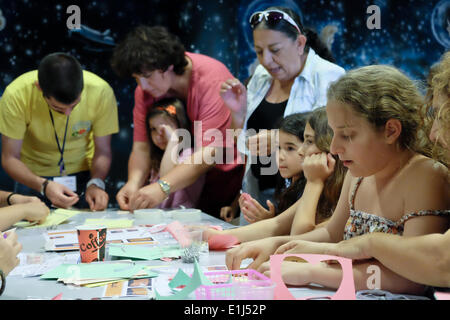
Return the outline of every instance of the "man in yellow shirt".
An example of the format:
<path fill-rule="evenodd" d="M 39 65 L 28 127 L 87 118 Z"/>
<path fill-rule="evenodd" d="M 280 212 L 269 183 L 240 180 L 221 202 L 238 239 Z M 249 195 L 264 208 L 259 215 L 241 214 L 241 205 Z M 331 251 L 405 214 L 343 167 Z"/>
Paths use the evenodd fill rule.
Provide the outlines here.
<path fill-rule="evenodd" d="M 112 158 L 111 151 L 111 135 L 119 131 L 117 104 L 112 88 L 102 79 L 93 73 L 83 70 L 76 58 L 64 53 L 52 53 L 43 58 L 37 70 L 25 73 L 13 81 L 6 89 L 0 101 L 0 132 L 2 136 L 2 165 L 5 170 L 16 182 L 15 193 L 38 195 L 52 203 L 56 207 L 67 208 L 73 205 L 88 204 L 91 210 L 102 210 L 106 208 L 109 200 L 104 183 L 110 168 Z M 79 201 L 84 192 L 85 200 Z"/>

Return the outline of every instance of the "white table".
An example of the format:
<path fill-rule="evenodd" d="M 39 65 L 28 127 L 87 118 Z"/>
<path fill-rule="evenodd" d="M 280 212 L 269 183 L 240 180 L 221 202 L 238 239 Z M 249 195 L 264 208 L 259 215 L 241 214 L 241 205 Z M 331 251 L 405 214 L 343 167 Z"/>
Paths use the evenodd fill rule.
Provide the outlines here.
<path fill-rule="evenodd" d="M 62 299 L 79 299 L 88 300 L 102 296 L 104 287 L 97 287 L 91 288 L 70 286 L 59 283 L 54 280 L 42 280 L 38 277 L 23 277 L 19 275 L 11 275 L 7 277 L 6 288 L 0 300 L 14 300 L 39 299 L 48 300 L 62 293 Z M 134 219 L 133 225 L 136 226 L 143 224 L 152 224 L 156 222 L 143 219 L 137 219 L 133 214 L 127 213 L 120 213 L 116 210 L 109 210 L 101 212 L 83 212 L 70 218 L 67 222 L 56 227 L 57 230 L 72 229 L 84 223 L 85 219 L 97 219 L 101 218 L 112 219 Z M 44 228 L 36 228 L 32 229 L 16 229 L 19 238 L 19 242 L 23 245 L 22 253 L 30 253 L 51 254 L 45 252 L 44 246 L 45 244 L 44 234 L 47 230 Z M 219 265 L 225 265 L 225 251 L 210 251 L 207 256 L 203 256 L 200 260 L 200 265 L 206 266 Z M 225 229 L 236 227 L 204 213 L 202 213 L 200 219 L 185 221 L 180 221 L 181 223 L 218 225 Z M 332 295 L 333 291 L 324 290 L 320 288 L 297 288 L 291 290 L 295 297 L 309 297 L 313 295 L 317 296 Z M 152 260 L 135 262 L 153 266 L 166 265 L 172 268 L 189 268 L 189 265 L 182 263 L 181 260 L 175 260 L 168 262 L 160 260 Z M 173 221 L 170 211 L 166 211 L 163 215 L 162 221 L 156 221 L 159 223 L 169 223 Z"/>

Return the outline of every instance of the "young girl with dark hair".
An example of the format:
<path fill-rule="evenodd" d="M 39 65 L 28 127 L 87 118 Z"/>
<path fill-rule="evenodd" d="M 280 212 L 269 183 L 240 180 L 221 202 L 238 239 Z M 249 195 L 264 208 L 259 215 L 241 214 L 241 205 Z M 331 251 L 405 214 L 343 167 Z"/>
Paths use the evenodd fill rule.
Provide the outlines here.
<path fill-rule="evenodd" d="M 157 101 L 149 111 L 146 118 L 147 131 L 149 136 L 151 161 L 150 166 L 150 183 L 160 181 L 164 183 L 160 178 L 192 154 L 191 142 L 189 128 L 189 122 L 185 112 L 184 106 L 181 100 L 174 98 L 168 98 Z M 188 208 L 196 207 L 199 198 L 204 184 L 204 174 L 196 182 L 185 188 L 172 193 L 157 207 L 162 208 L 175 208 L 181 206 Z"/>

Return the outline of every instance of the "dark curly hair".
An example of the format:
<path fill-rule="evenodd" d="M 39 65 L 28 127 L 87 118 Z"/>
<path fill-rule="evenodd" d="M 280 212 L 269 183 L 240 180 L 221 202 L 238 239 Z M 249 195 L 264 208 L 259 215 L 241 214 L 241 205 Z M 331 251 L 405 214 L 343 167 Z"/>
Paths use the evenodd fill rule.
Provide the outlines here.
<path fill-rule="evenodd" d="M 126 35 L 125 39 L 118 44 L 114 50 L 110 65 L 119 77 L 129 77 L 134 74 L 143 74 L 150 71 L 159 70 L 165 71 L 173 64 L 175 74 L 179 75 L 183 74 L 188 63 L 185 56 L 185 49 L 183 45 L 177 37 L 169 32 L 165 27 L 157 26 L 152 27 L 141 25 L 136 28 Z"/>

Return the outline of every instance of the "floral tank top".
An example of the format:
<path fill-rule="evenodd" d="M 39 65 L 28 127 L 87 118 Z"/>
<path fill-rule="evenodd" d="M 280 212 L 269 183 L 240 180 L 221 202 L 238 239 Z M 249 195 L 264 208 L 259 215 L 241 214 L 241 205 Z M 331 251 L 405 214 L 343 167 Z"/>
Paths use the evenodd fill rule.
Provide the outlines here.
<path fill-rule="evenodd" d="M 344 234 L 344 240 L 347 240 L 353 237 L 368 233 L 379 232 L 402 235 L 404 230 L 404 223 L 408 220 L 415 217 L 432 215 L 439 216 L 450 216 L 450 210 L 422 210 L 404 215 L 401 219 L 395 222 L 386 218 L 372 214 L 357 210 L 354 207 L 354 201 L 357 189 L 359 188 L 363 178 L 359 177 L 357 182 L 352 192 L 350 199 L 350 216 L 346 224 Z"/>

